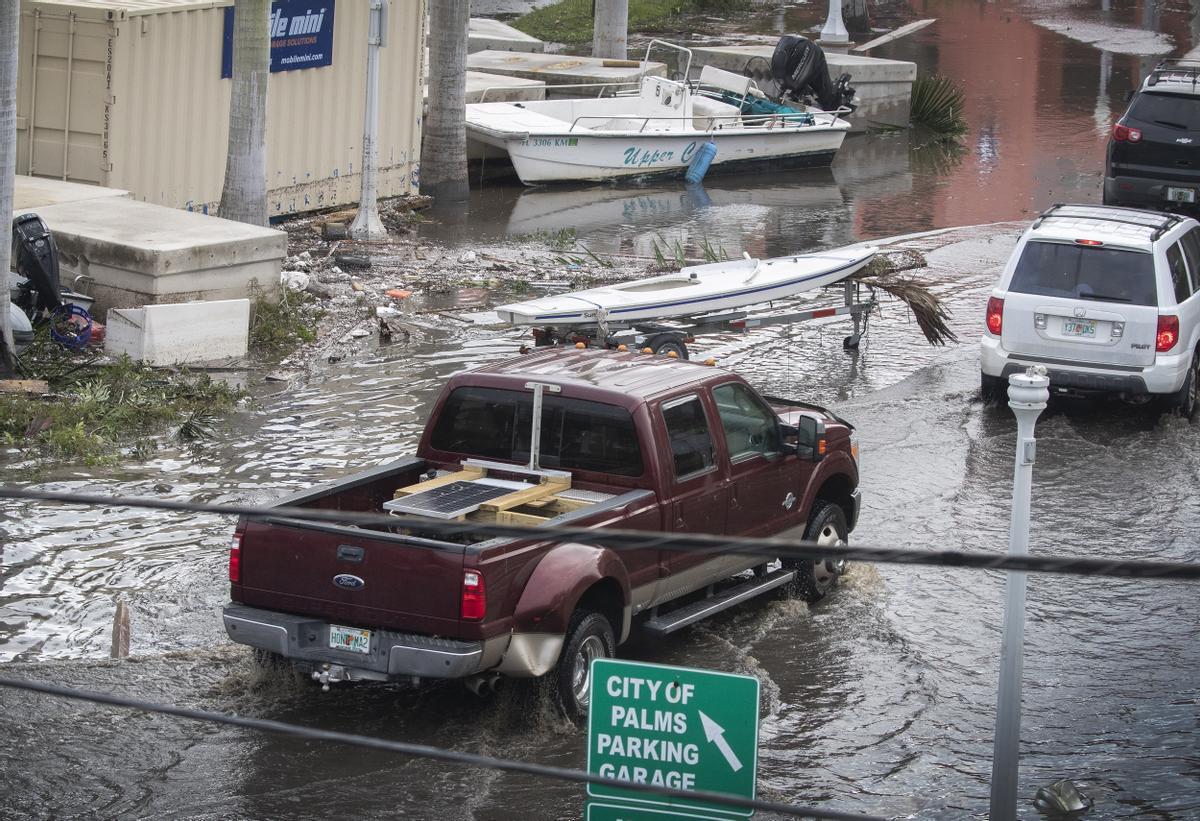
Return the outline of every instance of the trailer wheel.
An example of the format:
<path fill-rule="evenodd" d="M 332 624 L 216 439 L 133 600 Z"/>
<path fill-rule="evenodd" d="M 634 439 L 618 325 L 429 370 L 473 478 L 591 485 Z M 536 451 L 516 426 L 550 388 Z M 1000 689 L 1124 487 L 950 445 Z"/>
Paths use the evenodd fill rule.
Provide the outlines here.
<path fill-rule="evenodd" d="M 818 602 L 834 589 L 845 570 L 845 559 L 825 558 L 817 560 L 802 559 L 787 562 L 783 565 L 796 569 L 796 577 L 793 583 L 795 593 L 810 604 Z M 833 546 L 845 546 L 848 542 L 848 530 L 844 513 L 838 504 L 819 500 L 815 505 L 804 535 L 804 541 Z"/>
<path fill-rule="evenodd" d="M 572 617 L 558 664 L 553 672 L 555 695 L 558 708 L 568 718 L 574 722 L 581 723 L 586 720 L 590 706 L 591 662 L 597 658 L 614 658 L 616 644 L 613 629 L 607 618 L 598 613 L 585 610 L 577 610 Z"/>
<path fill-rule="evenodd" d="M 645 344 L 653 353 L 667 355 L 673 351 L 679 359 L 689 360 L 688 348 L 678 335 L 663 333 L 650 337 Z"/>

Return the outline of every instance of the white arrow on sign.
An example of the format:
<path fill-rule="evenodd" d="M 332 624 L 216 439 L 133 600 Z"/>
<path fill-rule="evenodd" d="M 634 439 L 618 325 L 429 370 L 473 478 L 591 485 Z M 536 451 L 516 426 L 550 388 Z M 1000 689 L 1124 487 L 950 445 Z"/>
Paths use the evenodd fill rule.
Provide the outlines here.
<path fill-rule="evenodd" d="M 743 766 L 724 737 L 725 730 L 702 711 L 698 711 L 707 741 L 714 743 L 734 772 L 738 772 Z"/>

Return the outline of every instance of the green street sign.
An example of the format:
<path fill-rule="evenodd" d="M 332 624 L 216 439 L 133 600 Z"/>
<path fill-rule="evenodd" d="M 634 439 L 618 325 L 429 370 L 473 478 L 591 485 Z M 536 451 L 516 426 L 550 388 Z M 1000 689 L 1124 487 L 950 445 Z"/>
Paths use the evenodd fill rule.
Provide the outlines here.
<path fill-rule="evenodd" d="M 597 658 L 592 665 L 587 764 L 587 772 L 626 781 L 689 790 L 713 791 L 751 798 L 755 796 L 760 682 L 755 677 L 687 668 Z M 752 810 L 687 800 L 652 796 L 607 786 L 588 784 L 588 795 L 629 807 L 662 808 L 697 811 L 712 817 L 748 817 Z M 630 818 L 643 818 L 647 814 L 631 814 Z"/>

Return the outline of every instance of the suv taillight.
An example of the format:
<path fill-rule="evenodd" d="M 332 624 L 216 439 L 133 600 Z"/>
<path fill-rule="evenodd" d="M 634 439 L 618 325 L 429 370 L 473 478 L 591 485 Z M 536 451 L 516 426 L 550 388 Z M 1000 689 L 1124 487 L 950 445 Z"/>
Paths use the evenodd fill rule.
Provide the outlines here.
<path fill-rule="evenodd" d="M 465 570 L 463 576 L 463 580 L 461 596 L 461 618 L 465 620 L 478 621 L 484 617 L 486 610 L 486 597 L 484 585 L 484 578 L 478 570 Z"/>
<path fill-rule="evenodd" d="M 228 567 L 229 582 L 236 584 L 240 582 L 240 551 L 242 536 L 242 531 L 235 531 L 231 540 Z"/>
<path fill-rule="evenodd" d="M 1114 125 L 1112 135 L 1114 140 L 1122 142 L 1128 142 L 1135 143 L 1140 142 L 1143 133 L 1138 129 L 1132 128 L 1118 123 Z"/>
<path fill-rule="evenodd" d="M 1177 316 L 1171 315 L 1160 315 L 1158 318 L 1155 350 L 1159 353 L 1169 352 L 1179 341 L 1179 321 Z"/>
<path fill-rule="evenodd" d="M 997 336 L 1001 335 L 1003 319 L 1003 312 L 1004 300 L 994 296 L 989 298 L 987 305 L 986 318 L 986 326 L 988 331 L 992 334 Z"/>

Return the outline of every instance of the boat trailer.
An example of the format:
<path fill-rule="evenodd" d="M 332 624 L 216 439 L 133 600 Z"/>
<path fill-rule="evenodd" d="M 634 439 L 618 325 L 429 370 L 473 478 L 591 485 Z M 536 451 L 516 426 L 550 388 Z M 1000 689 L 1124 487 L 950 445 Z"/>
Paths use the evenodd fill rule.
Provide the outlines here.
<path fill-rule="evenodd" d="M 536 326 L 532 329 L 535 347 L 570 344 L 618 349 L 623 348 L 644 351 L 689 359 L 687 344 L 693 342 L 697 335 L 734 332 L 775 325 L 782 325 L 837 316 L 849 316 L 853 324 L 852 333 L 843 338 L 843 348 L 847 351 L 857 350 L 862 338 L 866 334 L 869 316 L 878 303 L 875 289 L 853 280 L 840 282 L 844 304 L 787 311 L 792 299 L 776 300 L 766 312 L 730 311 L 681 318 L 671 322 L 622 322 L 609 319 L 606 311 L 600 307 L 595 310 L 595 324 L 569 327 L 560 332 L 553 326 Z"/>

